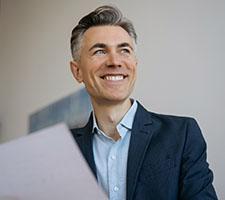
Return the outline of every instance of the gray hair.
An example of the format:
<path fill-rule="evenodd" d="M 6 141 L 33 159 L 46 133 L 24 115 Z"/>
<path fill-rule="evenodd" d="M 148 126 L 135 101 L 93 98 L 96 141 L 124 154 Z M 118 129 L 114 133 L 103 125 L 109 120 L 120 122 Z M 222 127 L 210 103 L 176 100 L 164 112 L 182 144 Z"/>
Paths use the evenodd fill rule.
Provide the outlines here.
<path fill-rule="evenodd" d="M 72 31 L 71 40 L 70 39 L 71 50 L 72 56 L 74 60 L 79 60 L 80 54 L 80 50 L 83 37 L 85 31 L 91 27 L 104 25 L 108 25 L 119 26 L 122 28 L 134 39 L 135 43 L 137 42 L 137 36 L 133 25 L 132 22 L 124 17 L 123 16 L 121 12 L 118 8 L 111 6 L 106 5 L 104 6 L 98 7 L 97 9 L 85 16 L 80 20 L 78 24 Z"/>

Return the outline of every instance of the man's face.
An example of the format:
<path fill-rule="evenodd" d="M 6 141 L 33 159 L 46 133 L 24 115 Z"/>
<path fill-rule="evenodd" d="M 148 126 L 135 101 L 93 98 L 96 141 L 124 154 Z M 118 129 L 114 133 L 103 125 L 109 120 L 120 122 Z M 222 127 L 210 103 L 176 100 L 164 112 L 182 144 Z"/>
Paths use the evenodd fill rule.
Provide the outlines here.
<path fill-rule="evenodd" d="M 89 28 L 84 34 L 80 51 L 80 60 L 71 62 L 71 70 L 74 76 L 78 82 L 83 82 L 85 86 L 93 101 L 100 103 L 107 102 L 112 103 L 121 102 L 127 100 L 129 96 L 133 89 L 136 78 L 136 70 L 137 62 L 136 57 L 134 51 L 134 41 L 124 29 L 118 26 L 98 26 Z"/>

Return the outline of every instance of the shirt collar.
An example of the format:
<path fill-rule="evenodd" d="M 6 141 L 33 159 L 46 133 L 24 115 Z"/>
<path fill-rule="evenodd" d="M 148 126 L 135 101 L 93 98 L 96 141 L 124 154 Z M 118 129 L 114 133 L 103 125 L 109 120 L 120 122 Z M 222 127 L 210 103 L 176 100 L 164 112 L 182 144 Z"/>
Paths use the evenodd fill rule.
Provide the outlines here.
<path fill-rule="evenodd" d="M 132 105 L 125 115 L 122 119 L 117 126 L 120 125 L 124 126 L 125 127 L 130 130 L 132 129 L 132 127 L 135 115 L 137 108 L 137 104 L 136 100 L 131 99 L 132 103 L 133 101 Z M 101 132 L 102 132 L 98 127 L 96 119 L 94 112 L 93 110 L 93 124 L 92 133 Z"/>
<path fill-rule="evenodd" d="M 133 100 L 133 104 L 132 105 L 128 111 L 122 119 L 119 124 L 120 124 L 128 129 L 130 129 L 131 131 L 135 115 L 137 108 L 137 104 L 136 100 Z"/>

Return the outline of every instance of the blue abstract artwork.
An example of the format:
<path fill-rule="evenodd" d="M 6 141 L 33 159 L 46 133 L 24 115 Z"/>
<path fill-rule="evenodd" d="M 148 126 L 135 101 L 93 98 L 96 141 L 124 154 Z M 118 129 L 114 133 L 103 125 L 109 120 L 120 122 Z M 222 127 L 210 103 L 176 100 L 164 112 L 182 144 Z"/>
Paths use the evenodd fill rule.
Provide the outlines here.
<path fill-rule="evenodd" d="M 85 125 L 88 120 L 90 113 L 92 109 L 90 98 L 85 88 L 82 88 L 82 89 L 53 103 L 49 105 L 44 108 L 33 113 L 29 116 L 29 133 L 48 127 L 61 122 L 65 122 L 68 126 L 70 128 L 80 127 Z"/>

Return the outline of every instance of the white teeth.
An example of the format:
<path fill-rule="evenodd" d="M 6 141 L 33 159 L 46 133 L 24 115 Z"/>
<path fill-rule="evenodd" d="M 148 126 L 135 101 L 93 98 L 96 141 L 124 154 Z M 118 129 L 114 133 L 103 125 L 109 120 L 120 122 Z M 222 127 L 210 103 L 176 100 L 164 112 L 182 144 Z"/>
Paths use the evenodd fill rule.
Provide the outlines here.
<path fill-rule="evenodd" d="M 116 76 L 105 76 L 106 81 L 107 80 L 114 81 L 118 81 L 123 79 L 123 76 L 122 75 L 118 75 Z"/>

